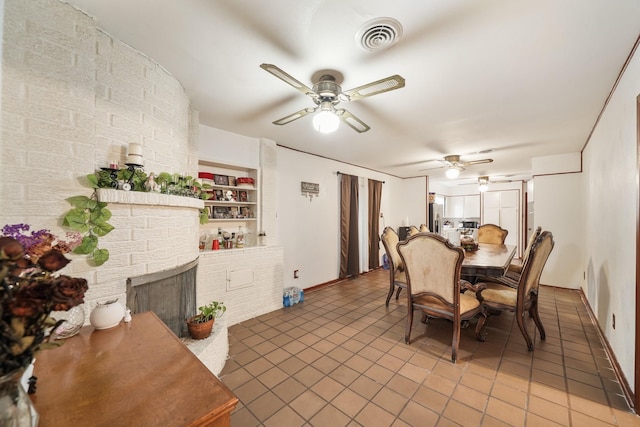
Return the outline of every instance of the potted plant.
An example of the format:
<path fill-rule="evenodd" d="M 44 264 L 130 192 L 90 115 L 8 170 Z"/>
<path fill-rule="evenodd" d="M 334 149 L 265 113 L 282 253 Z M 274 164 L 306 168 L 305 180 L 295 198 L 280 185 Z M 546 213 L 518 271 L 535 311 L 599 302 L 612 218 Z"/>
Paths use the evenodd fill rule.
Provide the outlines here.
<path fill-rule="evenodd" d="M 190 336 L 194 339 L 202 339 L 206 338 L 210 335 L 216 318 L 220 317 L 226 311 L 226 307 L 223 302 L 213 301 L 208 304 L 198 308 L 199 313 L 187 320 L 187 325 Z"/>

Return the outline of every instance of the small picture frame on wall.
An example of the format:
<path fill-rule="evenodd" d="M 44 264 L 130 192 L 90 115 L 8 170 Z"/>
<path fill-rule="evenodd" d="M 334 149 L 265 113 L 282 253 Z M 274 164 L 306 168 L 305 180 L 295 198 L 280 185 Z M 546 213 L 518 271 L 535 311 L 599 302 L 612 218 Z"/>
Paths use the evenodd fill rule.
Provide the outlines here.
<path fill-rule="evenodd" d="M 239 212 L 238 207 L 237 207 L 234 206 L 229 208 L 229 212 L 230 218 L 238 218 Z"/>
<path fill-rule="evenodd" d="M 239 202 L 247 202 L 248 200 L 248 196 L 247 191 L 240 190 L 238 194 L 238 198 Z"/>
<path fill-rule="evenodd" d="M 215 190 L 213 200 L 219 201 L 223 201 L 224 199 L 224 192 L 221 190 Z"/>
<path fill-rule="evenodd" d="M 236 177 L 234 176 L 228 176 L 228 184 L 226 185 L 232 186 L 236 186 Z"/>
<path fill-rule="evenodd" d="M 226 186 L 229 185 L 229 181 L 228 179 L 229 177 L 225 175 L 221 175 L 215 174 L 214 177 L 214 183 L 217 185 L 222 185 Z M 234 177 L 234 181 L 235 183 L 235 179 Z"/>

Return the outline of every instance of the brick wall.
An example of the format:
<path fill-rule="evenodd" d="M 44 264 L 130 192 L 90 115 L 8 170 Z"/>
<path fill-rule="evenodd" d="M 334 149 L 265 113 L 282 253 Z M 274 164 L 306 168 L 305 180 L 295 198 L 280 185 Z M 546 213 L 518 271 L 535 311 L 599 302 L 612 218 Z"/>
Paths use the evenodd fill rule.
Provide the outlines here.
<path fill-rule="evenodd" d="M 142 144 L 146 172 L 198 173 L 198 117 L 179 82 L 157 63 L 100 30 L 91 17 L 58 0 L 5 0 L 2 27 L 2 70 L 0 112 L 2 130 L 0 152 L 0 224 L 29 223 L 34 229 L 47 228 L 62 236 L 66 230 L 61 226 L 61 218 L 71 206 L 64 200 L 71 196 L 92 194 L 83 177 L 114 159 L 124 164 L 129 142 Z M 92 267 L 83 256 L 70 256 L 73 260 L 64 273 L 87 278 L 90 287 L 85 308 L 87 315 L 94 303 L 116 297 L 125 302 L 126 278 L 180 266 L 199 256 L 197 245 L 199 230 L 197 207 L 157 201 L 157 194 L 118 192 L 116 199 L 101 195 L 108 201 L 115 230 L 100 239 L 100 247 L 110 250 L 110 260 L 99 268 Z M 249 248 L 202 257 L 198 273 L 199 303 L 214 299 L 225 301 L 229 307 L 227 323 L 232 324 L 281 307 L 282 294 L 282 252 L 276 248 Z M 221 294 L 224 282 L 217 280 L 222 271 L 240 265 L 247 267 L 246 252 L 261 253 L 251 260 L 257 279 L 254 287 Z M 268 211 L 275 222 L 275 201 L 267 198 Z M 267 171 L 275 176 L 274 156 Z M 275 153 L 275 143 L 269 143 L 271 152 Z"/>
<path fill-rule="evenodd" d="M 276 246 L 268 246 L 229 250 L 207 251 L 201 254 L 197 274 L 197 304 L 213 300 L 224 301 L 228 309 L 225 315 L 227 324 L 232 325 L 240 322 L 278 309 L 282 307 L 283 277 L 282 265 L 283 249 Z M 235 284 L 233 280 L 235 272 L 246 273 L 241 276 L 247 280 Z"/>

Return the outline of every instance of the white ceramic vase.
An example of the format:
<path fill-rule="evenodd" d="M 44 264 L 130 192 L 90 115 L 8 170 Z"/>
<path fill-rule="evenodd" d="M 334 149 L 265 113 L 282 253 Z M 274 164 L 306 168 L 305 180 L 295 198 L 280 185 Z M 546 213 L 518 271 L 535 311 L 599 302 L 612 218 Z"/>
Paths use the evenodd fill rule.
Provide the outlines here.
<path fill-rule="evenodd" d="M 90 314 L 90 323 L 97 329 L 107 329 L 118 325 L 125 315 L 125 307 L 116 300 L 112 300 L 101 304 L 99 302 Z"/>

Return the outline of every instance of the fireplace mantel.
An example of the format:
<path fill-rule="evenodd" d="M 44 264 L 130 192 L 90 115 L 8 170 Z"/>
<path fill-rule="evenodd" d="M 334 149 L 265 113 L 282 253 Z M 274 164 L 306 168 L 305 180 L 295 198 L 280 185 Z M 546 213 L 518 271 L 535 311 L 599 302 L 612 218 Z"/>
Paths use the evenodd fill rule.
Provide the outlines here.
<path fill-rule="evenodd" d="M 204 200 L 188 197 L 164 194 L 152 192 L 129 191 L 101 188 L 97 190 L 98 199 L 100 202 L 136 205 L 169 206 L 174 207 L 183 207 L 196 209 L 200 209 L 204 208 Z"/>

